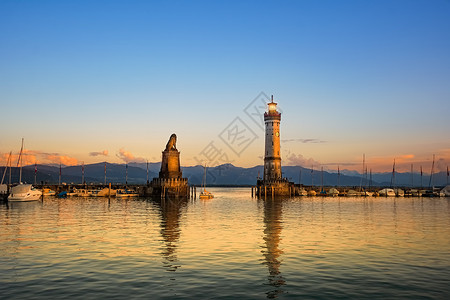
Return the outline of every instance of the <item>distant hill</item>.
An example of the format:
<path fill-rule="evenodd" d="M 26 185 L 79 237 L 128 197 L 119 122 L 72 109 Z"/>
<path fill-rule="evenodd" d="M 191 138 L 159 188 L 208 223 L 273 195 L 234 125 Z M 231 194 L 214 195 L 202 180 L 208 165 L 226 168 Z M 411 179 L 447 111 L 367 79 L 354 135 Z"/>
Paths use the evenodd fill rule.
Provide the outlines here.
<path fill-rule="evenodd" d="M 284 166 L 282 176 L 295 183 L 320 186 L 322 182 L 326 186 L 367 186 L 369 179 L 364 178 L 357 172 L 348 172 L 344 175 L 326 171 L 314 170 L 297 166 Z M 238 167 L 231 164 L 225 164 L 207 169 L 207 185 L 255 185 L 258 176 L 263 177 L 263 166 L 257 166 L 249 168 Z M 421 177 L 419 173 L 414 173 L 412 178 L 410 173 L 395 173 L 395 186 L 411 186 L 411 181 L 416 186 L 428 187 L 430 180 L 430 174 L 425 174 Z M 129 163 L 128 168 L 128 177 L 127 182 L 131 184 L 144 184 L 147 180 L 147 163 Z M 59 166 L 37 165 L 36 181 L 52 184 L 57 184 L 59 180 Z M 84 175 L 86 183 L 104 183 L 105 163 L 88 164 L 84 166 Z M 106 181 L 113 183 L 125 183 L 126 171 L 126 164 L 106 163 Z M 82 166 L 61 166 L 61 181 L 68 184 L 72 183 L 77 184 L 82 182 Z M 200 185 L 202 181 L 204 169 L 201 165 L 182 167 L 183 177 L 188 178 L 189 184 Z M 392 172 L 385 173 L 373 173 L 371 186 L 391 186 Z M 23 167 L 22 176 L 22 182 L 34 183 L 34 165 Z M 447 179 L 446 172 L 441 172 L 433 175 L 433 182 L 435 186 L 446 186 Z M 149 181 L 158 176 L 160 169 L 161 163 L 148 163 Z M 12 183 L 19 182 L 19 169 L 13 167 L 11 173 Z M 5 177 L 4 182 L 9 182 L 9 170 Z M 5 167 L 0 167 L 0 177 L 3 174 Z"/>

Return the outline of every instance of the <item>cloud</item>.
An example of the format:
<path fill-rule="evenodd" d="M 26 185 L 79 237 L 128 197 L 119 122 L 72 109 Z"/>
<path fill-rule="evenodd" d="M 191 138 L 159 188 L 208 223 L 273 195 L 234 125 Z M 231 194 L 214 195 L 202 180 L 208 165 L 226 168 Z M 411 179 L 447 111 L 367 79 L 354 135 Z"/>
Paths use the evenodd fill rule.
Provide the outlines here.
<path fill-rule="evenodd" d="M 46 158 L 52 163 L 57 164 L 59 163 L 68 166 L 78 165 L 78 160 L 75 158 L 63 155 L 50 155 Z"/>
<path fill-rule="evenodd" d="M 327 141 L 323 141 L 318 139 L 284 139 L 280 142 L 287 143 L 293 142 L 308 143 L 327 143 Z"/>
<path fill-rule="evenodd" d="M 120 152 L 116 154 L 117 157 L 127 163 L 132 162 L 141 163 L 146 162 L 146 159 L 140 157 L 136 157 L 131 153 L 122 148 L 118 151 Z"/>
<path fill-rule="evenodd" d="M 310 168 L 314 165 L 317 166 L 322 164 L 312 158 L 306 158 L 301 154 L 288 153 L 286 157 L 286 165 L 300 166 Z"/>
<path fill-rule="evenodd" d="M 108 150 L 104 150 L 100 152 L 90 152 L 89 155 L 92 156 L 108 156 L 109 152 L 108 154 Z"/>
<path fill-rule="evenodd" d="M 28 165 L 37 163 L 44 164 L 56 164 L 73 165 L 77 165 L 78 161 L 76 158 L 65 155 L 62 155 L 58 153 L 51 153 L 34 150 L 24 149 L 23 152 L 23 165 Z M 17 166 L 18 161 L 19 157 L 19 153 L 14 153 L 16 154 L 12 154 L 12 166 Z M 4 153 L 0 155 L 0 161 L 5 165 L 8 159 L 9 153 Z"/>

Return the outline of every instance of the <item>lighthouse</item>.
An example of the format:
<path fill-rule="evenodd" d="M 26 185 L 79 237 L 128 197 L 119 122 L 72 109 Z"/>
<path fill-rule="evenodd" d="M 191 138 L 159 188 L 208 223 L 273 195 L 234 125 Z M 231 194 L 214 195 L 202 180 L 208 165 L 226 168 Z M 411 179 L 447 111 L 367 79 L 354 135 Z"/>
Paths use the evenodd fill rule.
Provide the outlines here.
<path fill-rule="evenodd" d="M 273 94 L 270 103 L 268 103 L 268 110 L 264 113 L 265 129 L 265 143 L 264 166 L 264 183 L 267 184 L 278 181 L 282 179 L 281 165 L 280 144 L 280 129 L 281 113 L 277 111 L 277 104 L 273 100 Z"/>

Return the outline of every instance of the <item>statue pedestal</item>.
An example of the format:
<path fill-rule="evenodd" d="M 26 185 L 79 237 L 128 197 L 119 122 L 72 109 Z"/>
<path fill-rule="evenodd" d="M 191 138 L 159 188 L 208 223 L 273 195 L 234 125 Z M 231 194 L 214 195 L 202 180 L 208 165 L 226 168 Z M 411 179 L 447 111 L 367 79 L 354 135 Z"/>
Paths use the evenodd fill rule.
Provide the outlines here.
<path fill-rule="evenodd" d="M 162 157 L 161 170 L 159 173 L 159 178 L 170 179 L 180 178 L 182 177 L 182 173 L 180 167 L 180 153 L 178 150 L 174 149 L 169 149 L 171 150 L 166 150 L 162 152 Z"/>
<path fill-rule="evenodd" d="M 154 178 L 151 183 L 147 187 L 146 193 L 155 197 L 155 196 L 161 198 L 161 202 L 163 199 L 178 198 L 190 198 L 188 179 L 182 178 L 182 174 L 180 166 L 180 153 L 176 148 L 176 135 L 172 134 L 166 146 L 166 148 L 162 153 L 162 159 L 161 168 L 158 178 Z"/>

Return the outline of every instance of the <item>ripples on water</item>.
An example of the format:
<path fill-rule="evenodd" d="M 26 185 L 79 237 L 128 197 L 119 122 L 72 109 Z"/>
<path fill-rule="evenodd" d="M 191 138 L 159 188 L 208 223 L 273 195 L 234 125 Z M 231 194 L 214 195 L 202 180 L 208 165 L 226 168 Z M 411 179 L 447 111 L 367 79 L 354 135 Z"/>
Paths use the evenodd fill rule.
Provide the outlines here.
<path fill-rule="evenodd" d="M 149 199 L 130 199 L 72 198 L 66 199 L 46 198 L 43 202 L 15 203 L 0 205 L 0 299 L 92 298 L 194 299 L 205 298 L 223 299 L 294 298 L 372 298 L 444 299 L 450 297 L 450 199 L 414 198 L 294 198 L 277 201 L 262 201 L 251 198 L 248 189 L 212 189 L 215 196 L 213 200 L 169 201 L 162 205 Z"/>

